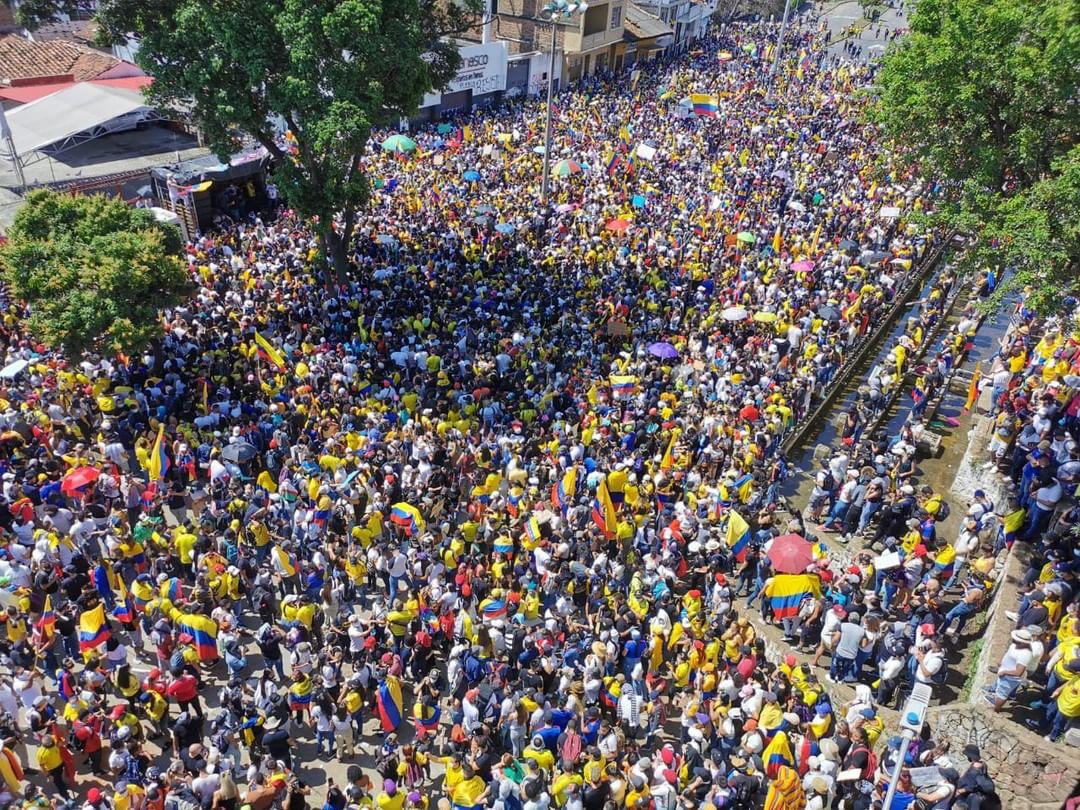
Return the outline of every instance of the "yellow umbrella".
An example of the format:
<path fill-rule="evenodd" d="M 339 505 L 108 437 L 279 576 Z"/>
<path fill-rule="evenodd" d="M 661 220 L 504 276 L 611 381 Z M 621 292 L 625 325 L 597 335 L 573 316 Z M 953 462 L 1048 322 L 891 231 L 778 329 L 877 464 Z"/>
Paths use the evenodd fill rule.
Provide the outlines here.
<path fill-rule="evenodd" d="M 759 311 L 753 314 L 753 321 L 764 323 L 771 323 L 777 321 L 777 313 L 766 311 Z"/>

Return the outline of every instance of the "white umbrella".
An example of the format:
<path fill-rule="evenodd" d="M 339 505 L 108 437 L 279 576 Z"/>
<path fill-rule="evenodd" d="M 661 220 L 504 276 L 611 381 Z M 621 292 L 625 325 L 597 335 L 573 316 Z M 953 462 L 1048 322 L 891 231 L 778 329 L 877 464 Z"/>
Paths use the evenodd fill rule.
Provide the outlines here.
<path fill-rule="evenodd" d="M 722 313 L 723 319 L 727 321 L 738 321 L 746 319 L 748 312 L 744 307 L 738 306 L 725 308 Z"/>

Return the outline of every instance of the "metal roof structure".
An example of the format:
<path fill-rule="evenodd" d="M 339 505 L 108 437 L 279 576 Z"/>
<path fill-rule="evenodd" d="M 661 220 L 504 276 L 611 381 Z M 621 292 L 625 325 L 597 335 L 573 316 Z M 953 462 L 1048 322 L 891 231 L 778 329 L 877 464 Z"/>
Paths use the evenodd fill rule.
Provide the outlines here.
<path fill-rule="evenodd" d="M 28 103 L 8 112 L 7 117 L 18 158 L 24 165 L 110 133 L 132 129 L 144 121 L 157 120 L 161 117 L 148 105 L 140 90 L 83 82 Z M 0 157 L 10 162 L 14 158 L 7 144 L 0 142 Z"/>

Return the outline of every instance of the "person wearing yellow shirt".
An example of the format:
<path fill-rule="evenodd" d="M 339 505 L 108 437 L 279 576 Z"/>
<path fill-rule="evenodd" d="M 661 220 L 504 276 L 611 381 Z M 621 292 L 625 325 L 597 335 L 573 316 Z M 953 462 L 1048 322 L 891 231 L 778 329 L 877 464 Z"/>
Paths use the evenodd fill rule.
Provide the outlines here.
<path fill-rule="evenodd" d="M 475 772 L 471 766 L 463 765 L 463 777 L 450 792 L 450 797 L 454 807 L 463 810 L 481 810 L 485 805 L 490 792 L 488 784 Z"/>
<path fill-rule="evenodd" d="M 1075 725 L 1080 718 L 1080 658 L 1070 661 L 1066 668 L 1070 675 L 1070 680 L 1060 686 L 1051 694 L 1050 699 L 1046 712 L 1046 721 L 1051 728 L 1045 738 L 1052 742 L 1056 741 L 1067 729 Z"/>
<path fill-rule="evenodd" d="M 65 798 L 71 796 L 64 780 L 64 763 L 60 752 L 55 740 L 51 734 L 44 734 L 37 752 L 38 769 L 49 776 L 58 793 Z"/>
<path fill-rule="evenodd" d="M 174 545 L 178 557 L 182 565 L 189 567 L 194 563 L 194 550 L 197 543 L 197 536 L 182 526 L 178 526 L 174 532 Z"/>
<path fill-rule="evenodd" d="M 381 810 L 403 810 L 406 794 L 398 789 L 394 780 L 384 779 L 383 791 L 376 797 L 375 806 Z"/>
<path fill-rule="evenodd" d="M 545 747 L 543 738 L 538 735 L 533 737 L 532 741 L 522 754 L 522 758 L 533 762 L 536 768 L 550 774 L 554 767 L 555 761 L 554 755 Z"/>

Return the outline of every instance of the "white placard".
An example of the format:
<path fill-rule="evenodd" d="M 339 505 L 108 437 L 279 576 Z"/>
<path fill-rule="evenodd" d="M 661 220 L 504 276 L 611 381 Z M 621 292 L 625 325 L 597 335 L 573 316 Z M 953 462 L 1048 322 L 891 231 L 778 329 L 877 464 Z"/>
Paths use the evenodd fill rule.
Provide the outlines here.
<path fill-rule="evenodd" d="M 637 156 L 645 160 L 651 160 L 656 156 L 657 149 L 645 143 L 642 143 L 638 145 L 636 152 Z"/>

